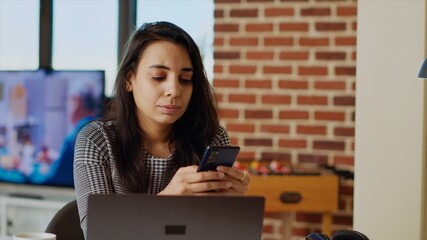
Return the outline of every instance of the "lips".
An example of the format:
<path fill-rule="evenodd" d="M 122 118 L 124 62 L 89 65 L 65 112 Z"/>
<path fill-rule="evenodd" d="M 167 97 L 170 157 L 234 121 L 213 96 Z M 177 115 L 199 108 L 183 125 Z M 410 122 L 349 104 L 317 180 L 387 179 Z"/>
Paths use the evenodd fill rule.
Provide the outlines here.
<path fill-rule="evenodd" d="M 168 114 L 174 114 L 180 110 L 180 107 L 176 105 L 160 105 L 158 106 L 163 113 Z"/>

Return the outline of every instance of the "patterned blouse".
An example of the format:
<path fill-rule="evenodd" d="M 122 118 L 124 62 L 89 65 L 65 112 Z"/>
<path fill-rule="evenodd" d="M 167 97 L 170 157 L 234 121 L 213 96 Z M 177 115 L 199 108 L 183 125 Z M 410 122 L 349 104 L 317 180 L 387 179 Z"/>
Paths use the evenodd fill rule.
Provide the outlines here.
<path fill-rule="evenodd" d="M 115 139 L 114 129 L 115 125 L 113 121 L 107 122 L 95 121 L 86 125 L 79 133 L 76 138 L 74 162 L 74 173 L 75 189 L 82 229 L 86 237 L 87 227 L 87 210 L 88 196 L 92 194 L 111 194 L 115 193 L 122 194 L 131 193 L 124 185 L 119 175 L 112 150 L 112 145 Z M 165 158 L 160 158 L 152 155 L 144 149 L 141 148 L 141 156 L 144 160 L 148 171 L 150 174 L 150 181 L 147 194 L 156 194 L 163 190 L 169 183 L 178 169 L 174 169 L 167 164 L 172 159 L 172 154 Z M 212 140 L 210 145 L 230 145 L 229 135 L 224 128 L 220 126 L 219 132 Z"/>

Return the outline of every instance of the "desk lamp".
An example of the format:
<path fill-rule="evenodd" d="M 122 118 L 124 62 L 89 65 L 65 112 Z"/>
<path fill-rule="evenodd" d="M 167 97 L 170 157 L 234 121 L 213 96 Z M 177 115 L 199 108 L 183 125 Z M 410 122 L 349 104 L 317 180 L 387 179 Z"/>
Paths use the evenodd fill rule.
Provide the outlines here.
<path fill-rule="evenodd" d="M 426 58 L 423 63 L 419 72 L 418 77 L 421 78 L 427 78 L 427 58 Z"/>

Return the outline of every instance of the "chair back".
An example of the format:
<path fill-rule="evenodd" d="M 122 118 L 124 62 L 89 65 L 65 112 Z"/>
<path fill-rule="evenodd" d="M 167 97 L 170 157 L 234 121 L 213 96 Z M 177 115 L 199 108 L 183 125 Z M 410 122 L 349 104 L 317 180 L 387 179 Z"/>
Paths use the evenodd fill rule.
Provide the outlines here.
<path fill-rule="evenodd" d="M 84 235 L 80 225 L 80 220 L 78 212 L 77 204 L 76 199 L 68 203 L 57 212 L 48 225 L 45 231 L 46 232 L 52 233 L 56 234 L 58 240 L 84 240 Z"/>

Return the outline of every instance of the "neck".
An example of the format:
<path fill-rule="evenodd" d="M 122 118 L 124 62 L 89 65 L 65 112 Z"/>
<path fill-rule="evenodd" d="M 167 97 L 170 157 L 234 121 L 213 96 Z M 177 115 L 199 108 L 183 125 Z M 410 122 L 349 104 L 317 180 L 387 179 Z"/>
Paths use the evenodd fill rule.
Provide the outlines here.
<path fill-rule="evenodd" d="M 141 124 L 142 128 L 147 135 L 147 140 L 144 146 L 153 156 L 166 158 L 172 153 L 174 147 L 171 143 L 170 134 L 172 129 L 172 125 L 158 125 L 143 123 L 145 124 Z"/>

